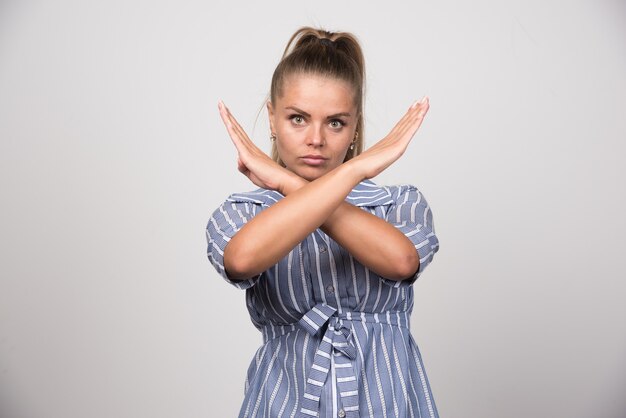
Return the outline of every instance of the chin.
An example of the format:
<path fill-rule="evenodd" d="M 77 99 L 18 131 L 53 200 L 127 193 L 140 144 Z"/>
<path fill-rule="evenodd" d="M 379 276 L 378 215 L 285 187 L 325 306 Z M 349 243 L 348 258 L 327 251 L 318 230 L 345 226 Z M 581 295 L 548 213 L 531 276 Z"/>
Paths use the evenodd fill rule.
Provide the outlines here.
<path fill-rule="evenodd" d="M 326 174 L 336 168 L 328 164 L 320 166 L 311 166 L 297 162 L 293 164 L 286 165 L 286 168 L 300 177 L 308 181 L 313 181 L 318 178 Z"/>
<path fill-rule="evenodd" d="M 322 174 L 318 174 L 304 173 L 300 173 L 299 176 L 310 182 L 315 180 L 320 177 L 321 177 Z"/>
<path fill-rule="evenodd" d="M 313 181 L 318 178 L 327 173 L 329 171 L 325 168 L 303 167 L 298 170 L 294 172 L 307 181 Z"/>

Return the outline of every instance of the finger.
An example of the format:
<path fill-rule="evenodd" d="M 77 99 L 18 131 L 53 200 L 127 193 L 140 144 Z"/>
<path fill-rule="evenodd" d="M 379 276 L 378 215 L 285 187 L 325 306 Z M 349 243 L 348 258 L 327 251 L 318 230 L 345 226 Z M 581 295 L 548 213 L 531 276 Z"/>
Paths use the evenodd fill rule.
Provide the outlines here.
<path fill-rule="evenodd" d="M 391 130 L 390 135 L 395 135 L 399 131 L 403 130 L 403 129 L 409 122 L 414 113 L 415 105 L 419 102 L 415 102 L 415 103 L 411 105 L 407 111 Z"/>
<path fill-rule="evenodd" d="M 383 139 L 372 146 L 368 149 L 373 151 L 379 148 L 383 148 L 389 146 L 405 137 L 407 131 L 411 127 L 412 121 L 416 114 L 416 105 L 420 103 L 415 101 L 409 108 L 406 112 Z"/>
<path fill-rule="evenodd" d="M 224 104 L 220 101 L 218 104 L 219 112 L 220 112 L 220 116 L 229 133 L 233 130 L 233 124 L 226 108 Z"/>
<path fill-rule="evenodd" d="M 403 124 L 402 128 L 406 128 L 411 129 L 415 125 L 417 121 L 423 119 L 427 110 L 429 106 L 428 97 L 425 95 L 421 101 L 417 101 L 413 103 L 408 112 L 409 116 L 406 120 L 406 124 Z"/>
<path fill-rule="evenodd" d="M 428 97 L 424 96 L 424 98 L 413 103 L 404 115 L 396 124 L 385 138 L 378 142 L 368 149 L 373 151 L 380 148 L 391 146 L 399 141 L 408 144 L 408 141 L 412 138 L 419 127 L 429 107 L 429 102 Z"/>
<path fill-rule="evenodd" d="M 233 128 L 238 134 L 243 144 L 249 148 L 253 148 L 252 149 L 256 148 L 256 147 L 240 124 L 233 118 L 232 117 L 233 124 Z"/>
<path fill-rule="evenodd" d="M 225 106 L 222 101 L 218 101 L 218 107 L 220 115 L 221 118 L 224 124 L 227 128 L 232 124 L 229 119 L 228 115 L 226 111 Z"/>
<path fill-rule="evenodd" d="M 400 127 L 400 130 L 404 131 L 406 129 L 412 129 L 417 123 L 421 123 L 429 107 L 429 100 L 427 96 L 425 96 L 421 101 L 417 101 L 411 105 L 410 109 L 407 113 L 407 117 Z"/>
<path fill-rule="evenodd" d="M 230 117 L 231 123 L 232 121 L 234 131 L 237 132 L 241 140 L 242 145 L 247 149 L 250 154 L 261 155 L 267 157 L 267 155 L 259 148 L 256 145 L 250 138 L 245 131 L 237 121 L 232 114 L 228 108 L 229 107 L 224 107 L 228 113 Z"/>
<path fill-rule="evenodd" d="M 413 103 L 413 106 L 411 106 L 414 112 L 412 112 L 418 116 L 424 116 L 428 110 L 430 106 L 428 96 L 424 96 L 424 97 L 421 101 Z"/>
<path fill-rule="evenodd" d="M 232 127 L 238 135 L 241 141 L 242 147 L 245 147 L 248 152 L 252 154 L 257 154 L 262 152 L 252 141 L 240 125 L 236 124 Z"/>
<path fill-rule="evenodd" d="M 226 105 L 222 102 L 220 102 L 219 106 L 221 114 L 224 120 L 232 140 L 236 147 L 239 154 L 238 168 L 244 168 L 239 170 L 247 176 L 250 170 L 247 165 L 243 160 L 247 161 L 255 156 L 262 156 L 266 158 L 270 158 L 266 154 L 257 147 L 250 139 L 246 133 L 236 120 Z"/>
<path fill-rule="evenodd" d="M 429 102 L 427 97 L 425 97 L 416 108 L 417 111 L 414 116 L 412 120 L 412 125 L 417 124 L 415 123 L 421 124 L 425 116 L 429 109 Z"/>
<path fill-rule="evenodd" d="M 412 138 L 420 127 L 429 108 L 428 100 L 426 97 L 425 100 L 421 102 L 419 106 L 416 107 L 417 111 L 411 119 L 410 122 L 406 127 L 402 135 L 408 140 Z"/>
<path fill-rule="evenodd" d="M 247 148 L 243 142 L 239 133 L 235 129 L 227 113 L 225 105 L 221 101 L 218 106 L 220 111 L 220 115 L 225 126 L 232 141 L 239 153 L 244 152 Z"/>
<path fill-rule="evenodd" d="M 421 107 L 419 106 L 427 105 L 429 101 L 429 98 L 426 96 L 425 95 L 422 99 L 415 102 L 411 105 L 410 109 L 415 109 Z"/>
<path fill-rule="evenodd" d="M 426 96 L 420 101 L 416 101 L 411 105 L 407 111 L 391 130 L 388 136 L 391 138 L 395 138 L 400 137 L 405 133 L 407 128 L 412 124 L 414 119 L 419 113 L 422 108 L 423 104 L 428 100 Z"/>
<path fill-rule="evenodd" d="M 220 102 L 220 114 L 233 140 L 238 142 L 242 146 L 249 145 L 250 141 L 247 135 L 243 130 L 234 117 L 223 103 L 224 102 Z"/>
<path fill-rule="evenodd" d="M 250 145 L 254 145 L 239 123 L 236 119 L 232 114 L 229 108 L 225 106 L 226 111 L 230 121 L 231 121 L 234 130 L 237 131 L 243 142 L 244 142 Z"/>
<path fill-rule="evenodd" d="M 406 146 L 413 137 L 419 128 L 428 109 L 428 98 L 424 97 L 421 101 L 415 102 L 409 109 L 405 118 L 401 120 L 390 134 L 388 140 L 381 144 L 381 146 L 390 145 L 398 142 Z"/>

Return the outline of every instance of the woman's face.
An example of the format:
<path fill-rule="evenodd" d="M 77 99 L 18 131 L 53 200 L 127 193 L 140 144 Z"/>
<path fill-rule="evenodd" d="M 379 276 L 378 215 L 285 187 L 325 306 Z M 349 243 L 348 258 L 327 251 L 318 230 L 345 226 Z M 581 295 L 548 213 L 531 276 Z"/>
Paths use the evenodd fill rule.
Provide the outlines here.
<path fill-rule="evenodd" d="M 289 77 L 284 81 L 282 97 L 278 97 L 275 103 L 268 103 L 271 130 L 276 136 L 276 146 L 280 158 L 289 170 L 310 181 L 323 175 L 343 163 L 348 149 L 355 136 L 357 117 L 353 91 L 347 82 L 317 75 L 304 74 Z"/>

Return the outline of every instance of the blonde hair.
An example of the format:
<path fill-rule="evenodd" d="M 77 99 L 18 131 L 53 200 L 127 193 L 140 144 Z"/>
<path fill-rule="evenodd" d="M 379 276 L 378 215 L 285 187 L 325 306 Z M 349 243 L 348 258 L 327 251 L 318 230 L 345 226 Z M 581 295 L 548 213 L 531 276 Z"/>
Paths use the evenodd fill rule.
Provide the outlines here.
<path fill-rule="evenodd" d="M 270 99 L 272 103 L 276 103 L 276 99 L 282 96 L 284 83 L 289 76 L 296 74 L 314 74 L 345 81 L 352 87 L 354 94 L 354 100 L 357 110 L 356 136 L 353 149 L 348 149 L 344 162 L 360 154 L 363 150 L 364 125 L 363 120 L 363 106 L 365 87 L 365 76 L 364 57 L 358 41 L 355 36 L 347 32 L 331 32 L 310 27 L 302 27 L 295 32 L 288 42 L 282 57 L 273 74 L 270 93 Z M 275 142 L 272 145 L 271 155 L 273 160 L 282 165 Z"/>

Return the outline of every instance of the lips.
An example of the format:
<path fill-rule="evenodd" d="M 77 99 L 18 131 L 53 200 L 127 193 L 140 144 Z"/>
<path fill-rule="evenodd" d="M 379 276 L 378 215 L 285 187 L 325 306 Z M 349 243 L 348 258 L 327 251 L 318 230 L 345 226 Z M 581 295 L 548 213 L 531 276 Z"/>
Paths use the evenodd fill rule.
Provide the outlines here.
<path fill-rule="evenodd" d="M 318 166 L 324 164 L 326 160 L 327 159 L 320 155 L 308 155 L 301 157 L 301 159 L 305 164 L 313 166 Z"/>

